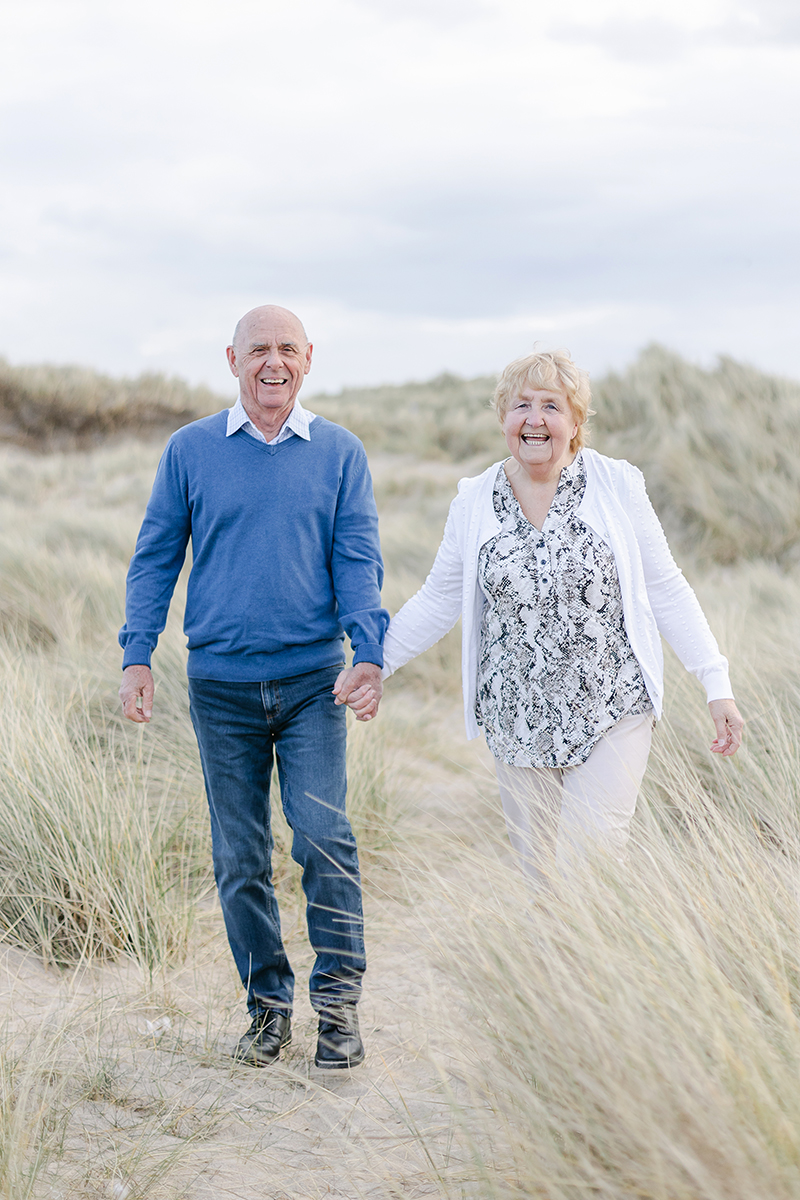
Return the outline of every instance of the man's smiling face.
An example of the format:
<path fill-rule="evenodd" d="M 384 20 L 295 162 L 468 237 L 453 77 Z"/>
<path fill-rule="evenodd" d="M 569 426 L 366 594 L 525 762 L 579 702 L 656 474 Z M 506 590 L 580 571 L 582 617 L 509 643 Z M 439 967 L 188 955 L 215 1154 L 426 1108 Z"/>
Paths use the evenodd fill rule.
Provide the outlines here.
<path fill-rule="evenodd" d="M 251 310 L 239 321 L 232 345 L 226 349 L 231 372 L 239 379 L 242 404 L 253 422 L 258 426 L 260 418 L 271 427 L 278 421 L 282 422 L 290 412 L 305 377 L 311 367 L 312 347 L 298 318 L 286 309 L 269 305 Z"/>

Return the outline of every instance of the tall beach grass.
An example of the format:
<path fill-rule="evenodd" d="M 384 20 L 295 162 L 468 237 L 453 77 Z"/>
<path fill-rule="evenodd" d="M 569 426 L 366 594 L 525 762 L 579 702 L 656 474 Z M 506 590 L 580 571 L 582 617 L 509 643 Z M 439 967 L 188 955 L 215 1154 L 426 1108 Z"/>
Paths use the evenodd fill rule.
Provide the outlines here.
<path fill-rule="evenodd" d="M 598 856 L 589 869 L 553 879 L 551 890 L 535 896 L 512 866 L 498 803 L 488 780 L 486 806 L 443 834 L 437 870 L 420 872 L 421 895 L 438 897 L 428 908 L 428 935 L 450 984 L 452 1033 L 439 1062 L 473 1157 L 475 1172 L 486 1200 L 578 1200 L 586 1195 L 653 1200 L 796 1200 L 800 1195 L 800 782 L 800 581 L 765 567 L 751 565 L 709 586 L 703 599 L 723 628 L 732 609 L 743 628 L 728 638 L 741 705 L 750 718 L 746 746 L 735 760 L 722 763 L 708 752 L 712 728 L 700 690 L 673 659 L 668 662 L 668 712 L 657 731 L 625 868 Z M 792 614 L 779 625 L 764 619 L 786 610 Z M 459 1197 L 460 1180 L 453 1178 L 447 1195 Z"/>
<path fill-rule="evenodd" d="M 373 896 L 410 899 L 421 963 L 429 956 L 448 982 L 434 1041 L 452 1112 L 446 1146 L 419 1123 L 413 1125 L 430 1171 L 416 1177 L 418 1193 L 451 1197 L 634 1200 L 800 1200 L 799 895 L 800 571 L 798 567 L 800 388 L 733 363 L 702 371 L 656 346 L 623 374 L 596 382 L 594 445 L 642 465 L 650 492 L 727 654 L 748 725 L 746 747 L 733 763 L 718 763 L 707 751 L 712 732 L 699 688 L 669 659 L 667 711 L 655 741 L 626 870 L 602 862 L 579 880 L 558 884 L 546 904 L 533 903 L 510 859 L 491 777 L 471 777 L 449 740 L 460 719 L 458 630 L 390 681 L 380 721 L 351 731 L 350 808 Z M 4 942 L 45 960 L 54 978 L 69 979 L 63 968 L 126 962 L 149 995 L 197 949 L 215 914 L 205 801 L 186 699 L 180 588 L 154 663 L 158 683 L 154 721 L 144 730 L 121 720 L 116 697 L 125 570 L 150 486 L 166 428 L 218 402 L 178 391 L 167 420 L 141 424 L 146 440 L 104 440 L 102 415 L 64 437 L 63 446 L 99 439 L 95 449 L 36 453 L 14 446 L 0 449 L 0 925 Z M 97 1147 L 90 1105 L 106 1105 L 117 1123 L 131 1113 L 115 1062 L 125 1059 L 102 1016 L 69 1007 L 0 1031 L 0 1196 L 54 1196 L 48 1166 L 66 1164 L 65 1196 L 102 1195 L 136 1177 L 141 1195 L 169 1194 L 167 1130 L 181 1129 L 182 1098 L 147 1108 L 136 1160 L 130 1143 L 104 1155 Z M 433 558 L 458 479 L 503 456 L 504 446 L 487 403 L 492 381 L 447 377 L 404 389 L 370 389 L 308 399 L 310 407 L 363 433 L 373 465 L 387 566 L 386 603 L 393 612 L 421 582 Z M 282 892 L 298 895 L 286 828 L 277 814 L 276 876 Z M 103 402 L 55 373 L 47 402 L 77 387 L 66 407 L 92 413 Z M 172 1066 L 141 1066 L 167 1095 L 167 1076 L 189 1051 L 176 1038 Z M 429 812 L 446 773 L 448 817 Z M 223 1106 L 244 1087 L 215 1080 Z M 95 1168 L 103 1187 L 80 1175 L 79 1160 Z M 213 1037 L 197 1060 L 216 1064 Z M 113 437 L 138 426 L 121 417 Z M 208 1131 L 219 1107 L 208 1101 Z"/>

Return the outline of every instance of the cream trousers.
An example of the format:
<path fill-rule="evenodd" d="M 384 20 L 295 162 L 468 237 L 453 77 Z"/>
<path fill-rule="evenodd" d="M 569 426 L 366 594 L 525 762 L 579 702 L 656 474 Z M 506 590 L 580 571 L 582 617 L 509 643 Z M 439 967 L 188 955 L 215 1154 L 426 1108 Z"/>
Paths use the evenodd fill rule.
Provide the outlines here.
<path fill-rule="evenodd" d="M 526 876 L 537 891 L 546 887 L 555 871 L 566 877 L 599 849 L 622 864 L 638 794 L 648 760 L 654 722 L 652 713 L 622 719 L 600 740 L 584 764 L 560 769 L 516 767 L 496 760 L 496 769 L 509 837 Z"/>

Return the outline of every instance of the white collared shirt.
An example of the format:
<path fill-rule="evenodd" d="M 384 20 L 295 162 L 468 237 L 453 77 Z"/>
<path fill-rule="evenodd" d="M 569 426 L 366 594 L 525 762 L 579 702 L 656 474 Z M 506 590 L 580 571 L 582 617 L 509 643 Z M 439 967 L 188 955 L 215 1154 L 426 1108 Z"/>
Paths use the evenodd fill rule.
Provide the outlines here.
<path fill-rule="evenodd" d="M 295 403 L 286 420 L 277 434 L 268 441 L 263 433 L 251 422 L 239 396 L 233 407 L 229 410 L 226 431 L 226 436 L 230 436 L 241 429 L 257 440 L 269 445 L 276 445 L 284 441 L 294 434 L 306 440 L 310 440 L 310 424 L 316 415 L 302 407 L 299 399 L 295 399 Z"/>

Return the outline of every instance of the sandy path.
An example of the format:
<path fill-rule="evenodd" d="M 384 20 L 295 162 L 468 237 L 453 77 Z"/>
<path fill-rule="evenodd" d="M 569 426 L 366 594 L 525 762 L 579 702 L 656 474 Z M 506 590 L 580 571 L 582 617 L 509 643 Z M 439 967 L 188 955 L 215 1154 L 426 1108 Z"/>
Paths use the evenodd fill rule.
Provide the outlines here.
<path fill-rule="evenodd" d="M 428 864 L 446 872 L 449 860 L 441 829 L 480 807 L 488 776 L 484 751 L 456 737 L 450 743 L 458 762 L 430 765 L 408 779 L 414 792 L 414 837 L 402 867 L 367 872 L 364 889 L 370 971 L 359 1012 L 367 1050 L 367 1062 L 351 1072 L 321 1072 L 312 1067 L 317 1024 L 304 990 L 311 958 L 297 907 L 284 909 L 287 947 L 299 982 L 291 1046 L 279 1066 L 261 1070 L 232 1065 L 229 1051 L 247 1023 L 218 913 L 209 914 L 191 965 L 145 985 L 134 968 L 110 967 L 66 978 L 17 953 L 7 951 L 0 986 L 14 1027 L 64 1025 L 62 1062 L 73 1089 L 66 1142 L 35 1194 L 57 1200 L 80 1196 L 149 1197 L 183 1195 L 195 1200 L 223 1197 L 318 1198 L 476 1196 L 480 1194 L 447 1093 L 470 1102 L 447 1054 L 448 1019 L 452 1028 L 453 996 L 437 967 L 429 932 L 437 923 L 437 897 L 419 889 Z"/>

